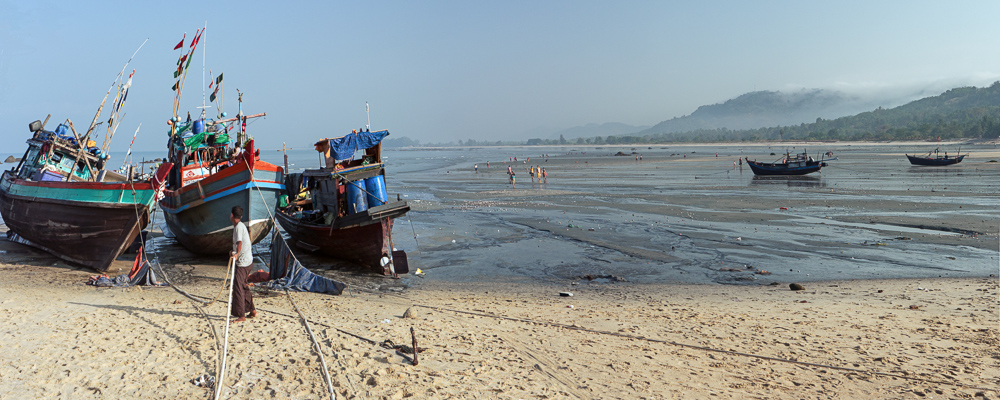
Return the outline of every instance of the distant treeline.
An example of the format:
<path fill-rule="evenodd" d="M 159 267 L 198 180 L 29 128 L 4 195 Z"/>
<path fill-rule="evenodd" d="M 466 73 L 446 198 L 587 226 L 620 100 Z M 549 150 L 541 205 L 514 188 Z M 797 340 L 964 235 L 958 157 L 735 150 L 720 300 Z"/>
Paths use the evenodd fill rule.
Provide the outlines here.
<path fill-rule="evenodd" d="M 1000 137 L 1000 80 L 986 88 L 964 87 L 950 90 L 938 96 L 925 98 L 891 109 L 881 108 L 851 116 L 828 120 L 817 118 L 814 123 L 743 130 L 719 129 L 701 130 L 643 135 L 600 136 L 567 140 L 561 136 L 557 139 L 530 139 L 524 142 L 470 140 L 457 142 L 457 146 L 546 145 L 584 144 L 651 144 L 689 142 L 747 142 L 789 140 L 828 141 L 902 141 L 967 138 L 992 139 Z M 391 142 L 387 141 L 387 146 L 396 147 L 421 146 L 419 142 L 403 137 Z M 454 146 L 455 142 L 423 145 L 426 146 Z"/>

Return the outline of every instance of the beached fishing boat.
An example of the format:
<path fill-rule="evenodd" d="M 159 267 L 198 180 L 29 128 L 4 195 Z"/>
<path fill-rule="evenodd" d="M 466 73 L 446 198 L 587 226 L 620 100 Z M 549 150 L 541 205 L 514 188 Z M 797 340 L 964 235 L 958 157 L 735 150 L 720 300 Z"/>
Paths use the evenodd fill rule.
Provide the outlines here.
<path fill-rule="evenodd" d="M 267 114 L 244 115 L 242 108 L 242 93 L 239 94 L 239 111 L 235 118 L 226 118 L 226 113 L 220 112 L 217 119 L 206 119 L 204 98 L 199 118 L 191 120 L 190 113 L 185 121 L 178 118 L 178 109 L 187 69 L 201 36 L 197 32 L 186 54 L 182 51 L 175 76 L 173 113 L 169 121 L 168 161 L 175 164 L 168 177 L 167 187 L 160 203 L 170 235 L 190 251 L 201 254 L 225 254 L 231 249 L 233 225 L 229 219 L 232 207 L 238 205 L 244 209 L 244 219 L 254 244 L 264 238 L 273 226 L 271 214 L 284 187 L 282 183 L 284 171 L 278 166 L 261 160 L 253 138 L 246 133 L 247 120 Z M 223 82 L 221 73 L 213 82 L 215 88 L 210 101 L 217 101 L 218 110 L 222 110 L 222 99 L 219 95 Z M 231 140 L 229 133 L 236 128 L 236 140 Z M 174 49 L 184 49 L 183 40 Z"/>
<path fill-rule="evenodd" d="M 810 157 L 805 152 L 797 154 L 793 157 L 787 152 L 783 159 L 773 163 L 765 163 L 749 160 L 749 158 L 744 158 L 755 175 L 804 175 L 819 171 L 823 167 L 827 165 L 823 160 L 817 161 Z"/>
<path fill-rule="evenodd" d="M 911 155 L 907 154 L 906 155 L 909 161 L 912 165 L 931 166 L 942 166 L 953 165 L 961 162 L 968 154 L 962 155 L 960 154 L 956 156 L 948 156 L 946 152 L 943 156 L 940 154 L 938 149 L 936 149 L 924 156 Z"/>
<path fill-rule="evenodd" d="M 240 205 L 245 211 L 244 217 L 253 242 L 258 242 L 274 227 L 269 211 L 273 209 L 283 188 L 281 183 L 283 172 L 281 168 L 261 160 L 252 140 L 248 139 L 240 148 L 224 142 L 217 144 L 200 143 L 190 146 L 184 145 L 182 141 L 172 141 L 175 147 L 170 153 L 169 159 L 177 164 L 171 171 L 163 198 L 160 202 L 170 234 L 183 246 L 193 252 L 201 254 L 225 254 L 232 248 L 232 224 L 229 218 L 233 206 Z"/>
<path fill-rule="evenodd" d="M 385 168 L 381 155 L 381 140 L 388 135 L 388 131 L 368 132 L 357 132 L 338 138 L 321 140 L 314 145 L 325 158 L 323 167 L 288 175 L 285 185 L 289 201 L 277 210 L 276 219 L 299 248 L 320 253 L 327 256 L 362 264 L 383 275 L 392 276 L 408 272 L 405 253 L 393 250 L 391 233 L 394 219 L 404 215 L 410 208 L 406 201 L 389 201 L 385 186 Z M 364 151 L 363 157 L 355 158 L 355 151 Z"/>
<path fill-rule="evenodd" d="M 134 168 L 123 168 L 122 173 L 105 169 L 109 157 L 89 139 L 90 131 L 81 138 L 77 135 L 71 121 L 59 125 L 54 132 L 45 130 L 46 122 L 36 121 L 29 125 L 33 136 L 27 140 L 28 148 L 17 167 L 4 172 L 0 184 L 0 213 L 9 229 L 7 235 L 10 240 L 40 248 L 64 260 L 89 267 L 102 272 L 107 271 L 112 262 L 121 255 L 150 221 L 150 210 L 165 180 L 170 164 L 164 164 L 150 177 L 143 177 L 133 172 Z"/>

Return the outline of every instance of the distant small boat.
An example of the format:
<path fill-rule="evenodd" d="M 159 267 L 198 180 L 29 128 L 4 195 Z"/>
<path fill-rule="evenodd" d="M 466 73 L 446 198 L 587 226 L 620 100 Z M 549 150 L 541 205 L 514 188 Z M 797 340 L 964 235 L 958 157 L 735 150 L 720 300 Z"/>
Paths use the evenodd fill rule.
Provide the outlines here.
<path fill-rule="evenodd" d="M 968 154 L 955 156 L 948 156 L 946 152 L 943 156 L 939 154 L 939 150 L 935 149 L 934 151 L 930 152 L 925 156 L 920 156 L 905 154 L 912 165 L 933 166 L 944 166 L 957 164 L 963 160 Z"/>
<path fill-rule="evenodd" d="M 408 272 L 405 252 L 393 248 L 391 235 L 394 219 L 403 216 L 411 209 L 406 201 L 398 200 L 390 202 L 385 189 L 385 168 L 381 154 L 381 141 L 389 131 L 365 132 L 352 133 L 339 138 L 324 139 L 316 143 L 316 148 L 325 158 L 324 168 L 308 169 L 301 173 L 288 174 L 285 186 L 290 201 L 277 208 L 276 219 L 299 248 L 320 253 L 327 256 L 361 264 L 382 275 L 393 276 Z M 355 150 L 365 152 L 361 158 L 355 158 Z"/>
<path fill-rule="evenodd" d="M 822 167 L 826 166 L 825 160 L 817 161 L 810 157 L 804 152 L 792 157 L 787 151 L 785 157 L 778 162 L 772 163 L 763 163 L 749 160 L 749 158 L 745 158 L 748 164 L 755 175 L 804 175 L 819 171 Z"/>

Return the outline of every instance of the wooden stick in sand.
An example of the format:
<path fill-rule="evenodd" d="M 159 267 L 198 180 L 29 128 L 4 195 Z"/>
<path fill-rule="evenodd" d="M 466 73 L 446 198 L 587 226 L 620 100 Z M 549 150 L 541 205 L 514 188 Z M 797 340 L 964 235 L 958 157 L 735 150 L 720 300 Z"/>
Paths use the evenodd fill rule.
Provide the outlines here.
<path fill-rule="evenodd" d="M 413 365 L 416 366 L 418 365 L 418 354 L 417 341 L 415 335 L 415 331 L 413 327 L 411 326 L 410 328 L 412 344 L 413 352 Z"/>

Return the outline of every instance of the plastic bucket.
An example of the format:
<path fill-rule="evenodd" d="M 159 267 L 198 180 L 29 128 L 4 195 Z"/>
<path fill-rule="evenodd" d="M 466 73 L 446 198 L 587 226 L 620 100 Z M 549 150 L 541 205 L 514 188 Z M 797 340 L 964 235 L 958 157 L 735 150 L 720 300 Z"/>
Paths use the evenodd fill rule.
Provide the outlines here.
<path fill-rule="evenodd" d="M 366 199 L 365 189 L 363 181 L 355 181 L 349 182 L 345 185 L 345 192 L 348 205 L 348 213 L 352 214 L 368 210 L 368 205 Z"/>
<path fill-rule="evenodd" d="M 387 196 L 384 179 L 384 175 L 378 175 L 364 180 L 367 192 L 366 197 L 369 207 L 374 207 L 385 204 L 387 201 Z"/>

